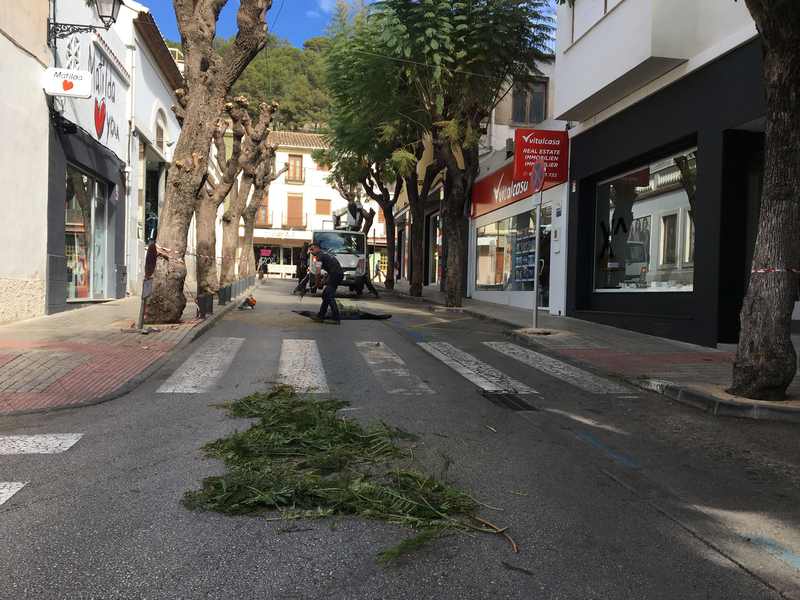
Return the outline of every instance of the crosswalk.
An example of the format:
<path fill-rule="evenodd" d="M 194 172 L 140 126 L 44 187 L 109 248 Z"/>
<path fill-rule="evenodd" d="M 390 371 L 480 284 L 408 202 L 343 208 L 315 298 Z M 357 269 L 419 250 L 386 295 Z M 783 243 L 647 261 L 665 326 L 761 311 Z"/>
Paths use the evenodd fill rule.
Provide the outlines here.
<path fill-rule="evenodd" d="M 221 381 L 245 342 L 244 338 L 216 337 L 208 340 L 194 351 L 156 391 L 160 394 L 203 394 L 218 389 Z M 376 381 L 386 394 L 401 396 L 419 396 L 435 394 L 435 389 L 408 366 L 403 358 L 383 341 L 367 340 L 349 340 L 337 345 L 336 355 L 350 351 L 342 343 L 351 344 L 362 358 L 365 369 Z M 625 386 L 557 359 L 507 341 L 485 341 L 482 345 L 506 363 L 508 358 L 590 394 L 626 394 L 629 390 Z M 533 387 L 508 375 L 488 362 L 450 343 L 441 341 L 417 342 L 417 347 L 483 391 L 495 394 L 539 394 Z M 265 373 L 265 380 L 292 386 L 300 393 L 327 394 L 331 392 L 325 362 L 316 340 L 291 338 L 281 340 L 277 373 Z M 352 372 L 361 374 L 362 370 L 355 366 Z M 332 373 L 336 373 L 337 366 L 331 366 Z"/>
<path fill-rule="evenodd" d="M 65 452 L 71 448 L 84 436 L 80 433 L 65 433 L 61 434 L 15 435 L 0 436 L 0 455 L 8 456 L 13 455 L 44 455 L 59 454 Z M 29 481 L 0 481 L 0 507 L 4 504 L 27 485 Z"/>

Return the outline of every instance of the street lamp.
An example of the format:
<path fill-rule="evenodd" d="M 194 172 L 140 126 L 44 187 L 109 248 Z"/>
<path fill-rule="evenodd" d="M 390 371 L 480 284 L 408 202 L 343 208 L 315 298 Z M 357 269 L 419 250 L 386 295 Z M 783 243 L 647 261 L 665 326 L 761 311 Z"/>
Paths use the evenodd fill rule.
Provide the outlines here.
<path fill-rule="evenodd" d="M 99 27 L 92 25 L 84 25 L 64 23 L 58 23 L 50 19 L 48 21 L 48 46 L 55 47 L 57 40 L 79 32 L 96 31 Z M 104 27 L 107 31 L 117 19 L 122 2 L 122 0 L 90 0 L 94 5 L 98 16 Z"/>

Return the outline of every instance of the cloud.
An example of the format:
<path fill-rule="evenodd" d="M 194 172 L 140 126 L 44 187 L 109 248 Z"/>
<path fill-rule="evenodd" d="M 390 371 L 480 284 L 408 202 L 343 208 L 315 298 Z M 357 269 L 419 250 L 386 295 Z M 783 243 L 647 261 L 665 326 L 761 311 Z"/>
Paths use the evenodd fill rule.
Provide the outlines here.
<path fill-rule="evenodd" d="M 321 16 L 320 13 L 314 10 L 306 10 L 305 15 L 309 18 L 318 18 Z"/>
<path fill-rule="evenodd" d="M 319 0 L 319 6 L 322 11 L 326 13 L 331 13 L 334 9 L 336 4 L 336 0 Z"/>

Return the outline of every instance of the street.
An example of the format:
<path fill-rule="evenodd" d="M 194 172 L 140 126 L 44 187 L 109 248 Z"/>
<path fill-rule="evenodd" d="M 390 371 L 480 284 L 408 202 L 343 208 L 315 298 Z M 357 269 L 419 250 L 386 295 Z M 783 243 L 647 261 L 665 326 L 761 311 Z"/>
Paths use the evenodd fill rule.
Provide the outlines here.
<path fill-rule="evenodd" d="M 277 599 L 474 598 L 590 598 L 771 599 L 800 597 L 800 512 L 796 506 L 800 476 L 800 442 L 793 425 L 715 418 L 623 384 L 588 374 L 510 342 L 501 326 L 456 312 L 431 312 L 426 306 L 391 296 L 358 304 L 393 316 L 387 321 L 353 320 L 338 326 L 314 323 L 290 310 L 317 308 L 319 299 L 290 297 L 291 282 L 267 281 L 258 286 L 256 310 L 233 311 L 192 344 L 175 354 L 156 374 L 127 396 L 96 406 L 0 419 L 0 483 L 0 513 L 0 598 L 273 598 Z M 517 555 L 500 536 L 452 534 L 387 567 L 376 563 L 375 554 L 411 533 L 385 523 L 352 518 L 288 521 L 188 511 L 180 502 L 183 494 L 223 467 L 200 452 L 202 444 L 248 426 L 246 421 L 229 418 L 215 404 L 271 387 L 278 380 L 323 391 L 352 403 L 345 416 L 367 421 L 381 420 L 419 436 L 413 452 L 431 473 L 463 488 L 483 505 L 481 516 L 507 529 L 519 546 Z M 64 437 L 10 438 L 10 436 L 72 434 Z"/>

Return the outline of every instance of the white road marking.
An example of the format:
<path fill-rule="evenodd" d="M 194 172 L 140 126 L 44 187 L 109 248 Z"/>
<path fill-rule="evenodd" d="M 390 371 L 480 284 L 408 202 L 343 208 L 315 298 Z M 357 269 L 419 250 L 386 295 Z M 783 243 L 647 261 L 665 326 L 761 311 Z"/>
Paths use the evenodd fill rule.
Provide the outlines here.
<path fill-rule="evenodd" d="M 56 454 L 61 453 L 67 450 L 80 440 L 83 434 L 79 433 L 61 434 L 21 435 L 0 436 L 0 455 L 39 454 Z"/>
<path fill-rule="evenodd" d="M 278 377 L 280 383 L 291 386 L 297 391 L 303 393 L 328 393 L 329 389 L 316 341 L 307 339 L 284 339 L 282 343 Z"/>
<path fill-rule="evenodd" d="M 28 482 L 0 482 L 0 505 L 2 505 L 25 486 Z"/>
<path fill-rule="evenodd" d="M 434 392 L 429 386 L 418 377 L 410 372 L 402 358 L 381 342 L 371 341 L 356 342 L 357 348 L 386 392 L 390 394 L 407 395 L 414 395 L 433 394 Z"/>
<path fill-rule="evenodd" d="M 244 342 L 244 338 L 222 337 L 215 337 L 210 339 L 193 353 L 158 389 L 156 393 L 202 393 L 210 391 L 227 370 Z"/>
<path fill-rule="evenodd" d="M 450 367 L 464 377 L 485 391 L 524 394 L 538 393 L 535 390 L 509 377 L 487 364 L 445 342 L 422 342 L 417 344 L 424 350 Z"/>
<path fill-rule="evenodd" d="M 509 342 L 484 342 L 484 344 L 512 358 L 590 393 L 599 394 L 616 394 L 630 392 L 628 388 L 559 360 Z"/>

